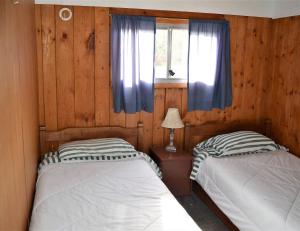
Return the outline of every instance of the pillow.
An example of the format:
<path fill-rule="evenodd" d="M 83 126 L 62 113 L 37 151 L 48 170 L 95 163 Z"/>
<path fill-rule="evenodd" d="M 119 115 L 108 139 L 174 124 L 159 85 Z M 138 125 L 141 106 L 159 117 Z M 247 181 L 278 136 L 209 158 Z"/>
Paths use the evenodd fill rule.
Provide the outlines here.
<path fill-rule="evenodd" d="M 135 148 L 125 140 L 118 138 L 103 138 L 101 139 L 93 139 L 77 141 L 70 142 L 60 145 L 58 149 L 60 159 L 65 160 L 73 158 L 84 157 L 111 156 L 123 154 L 131 154 L 136 152 Z"/>
<path fill-rule="evenodd" d="M 274 142 L 274 141 L 267 137 L 261 134 L 251 131 L 239 131 L 231 133 L 219 135 L 211 138 L 203 142 L 196 146 L 197 149 L 205 149 L 208 153 L 210 155 L 217 157 L 240 154 L 253 153 L 261 152 L 274 151 L 282 148 Z"/>

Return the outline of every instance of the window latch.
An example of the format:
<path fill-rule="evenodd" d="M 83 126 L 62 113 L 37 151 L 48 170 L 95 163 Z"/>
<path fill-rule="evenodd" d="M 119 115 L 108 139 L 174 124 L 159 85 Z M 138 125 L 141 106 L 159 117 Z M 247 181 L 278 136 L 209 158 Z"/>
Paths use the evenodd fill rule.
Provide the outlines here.
<path fill-rule="evenodd" d="M 169 75 L 174 76 L 175 74 L 175 72 L 174 71 L 170 69 L 171 70 L 168 70 Z"/>

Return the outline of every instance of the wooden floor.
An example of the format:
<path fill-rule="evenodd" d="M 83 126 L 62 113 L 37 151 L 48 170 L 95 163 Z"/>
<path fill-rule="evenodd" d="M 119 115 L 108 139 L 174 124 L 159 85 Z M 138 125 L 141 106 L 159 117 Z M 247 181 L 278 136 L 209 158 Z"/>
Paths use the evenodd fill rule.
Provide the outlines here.
<path fill-rule="evenodd" d="M 203 231 L 228 231 L 227 227 L 219 220 L 217 216 L 215 216 L 205 204 L 193 193 L 192 194 L 192 195 L 184 197 L 177 198 L 178 200 L 185 209 Z"/>

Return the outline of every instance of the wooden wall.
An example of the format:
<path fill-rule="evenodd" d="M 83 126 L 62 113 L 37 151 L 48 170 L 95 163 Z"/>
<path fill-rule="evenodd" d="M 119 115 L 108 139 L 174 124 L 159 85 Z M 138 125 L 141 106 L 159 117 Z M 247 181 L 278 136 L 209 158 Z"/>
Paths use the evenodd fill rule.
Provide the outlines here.
<path fill-rule="evenodd" d="M 58 11 L 63 6 L 43 5 L 36 5 L 36 29 L 38 52 L 39 103 L 40 113 L 39 120 L 41 125 L 46 125 L 48 130 L 57 130 L 67 127 L 112 126 L 118 126 L 135 127 L 138 121 L 144 121 L 146 134 L 144 151 L 151 145 L 159 146 L 168 142 L 168 131 L 164 130 L 160 126 L 168 107 L 178 107 L 185 121 L 194 124 L 200 124 L 207 121 L 258 120 L 265 115 L 262 99 L 266 98 L 268 86 L 264 80 L 268 74 L 270 65 L 269 55 L 271 35 L 271 20 L 263 18 L 187 13 L 156 11 L 151 11 L 86 7 L 69 7 L 73 12 L 73 18 L 67 22 L 61 21 L 58 16 Z M 153 113 L 142 112 L 134 114 L 114 113 L 112 107 L 110 82 L 109 41 L 109 28 L 110 12 L 115 12 L 131 14 L 142 14 L 167 17 L 220 18 L 225 18 L 230 21 L 231 31 L 231 48 L 233 83 L 233 105 L 224 111 L 218 110 L 207 112 L 202 111 L 192 112 L 187 112 L 187 88 L 173 87 L 157 87 L 155 91 L 155 108 Z M 183 128 L 175 131 L 176 142 L 179 147 L 183 147 Z M 96 46 L 92 46 L 93 38 Z"/>
<path fill-rule="evenodd" d="M 272 90 L 269 95 L 267 107 L 268 109 L 268 116 L 272 118 L 273 124 L 274 138 L 280 143 L 285 145 L 290 148 L 291 151 L 300 157 L 300 71 L 299 67 L 300 61 L 300 16 L 296 17 L 292 17 L 274 20 L 273 25 L 273 45 L 272 49 L 273 53 L 273 60 L 272 75 L 269 75 L 267 81 L 272 86 Z"/>
<path fill-rule="evenodd" d="M 14 5 L 12 0 L 1 0 L 0 5 L 0 105 L 1 110 L 0 117 L 1 130 L 0 135 L 0 230 L 18 231 L 22 230 L 26 230 L 27 223 L 32 205 L 32 201 L 36 177 L 38 154 L 38 104 L 36 68 L 36 49 L 34 27 L 35 29 L 34 10 L 34 0 L 22 0 L 19 5 Z"/>

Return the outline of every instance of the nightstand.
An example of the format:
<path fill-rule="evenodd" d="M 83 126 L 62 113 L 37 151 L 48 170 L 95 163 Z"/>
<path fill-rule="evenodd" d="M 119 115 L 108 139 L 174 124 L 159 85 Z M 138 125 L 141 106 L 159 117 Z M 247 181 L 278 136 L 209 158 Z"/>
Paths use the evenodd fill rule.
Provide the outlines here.
<path fill-rule="evenodd" d="M 174 153 L 168 152 L 163 148 L 150 148 L 150 157 L 157 163 L 160 168 L 162 172 L 163 181 L 172 193 L 176 196 L 180 196 L 189 195 L 191 192 L 192 186 L 190 178 L 189 179 L 192 168 L 192 160 L 193 158 L 191 154 L 186 151 L 182 150 L 178 150 Z"/>

